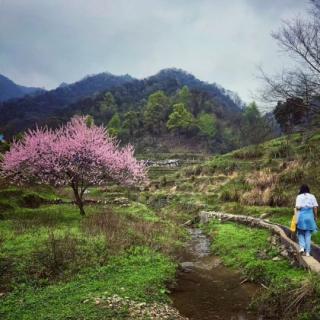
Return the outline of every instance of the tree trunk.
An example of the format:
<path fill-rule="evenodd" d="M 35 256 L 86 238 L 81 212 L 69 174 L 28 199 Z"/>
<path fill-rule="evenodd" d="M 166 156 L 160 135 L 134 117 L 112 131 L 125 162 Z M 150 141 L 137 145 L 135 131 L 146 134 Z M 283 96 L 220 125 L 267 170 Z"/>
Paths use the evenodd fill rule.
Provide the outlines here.
<path fill-rule="evenodd" d="M 81 195 L 80 195 L 77 187 L 73 185 L 72 188 L 74 192 L 75 200 L 76 203 L 79 208 L 80 212 L 81 215 L 85 215 L 84 206 L 83 200 Z"/>
<path fill-rule="evenodd" d="M 85 214 L 84 208 L 82 207 L 84 207 L 83 202 L 81 199 L 79 203 L 77 203 L 77 204 L 79 208 L 80 212 L 80 214 L 84 216 Z"/>

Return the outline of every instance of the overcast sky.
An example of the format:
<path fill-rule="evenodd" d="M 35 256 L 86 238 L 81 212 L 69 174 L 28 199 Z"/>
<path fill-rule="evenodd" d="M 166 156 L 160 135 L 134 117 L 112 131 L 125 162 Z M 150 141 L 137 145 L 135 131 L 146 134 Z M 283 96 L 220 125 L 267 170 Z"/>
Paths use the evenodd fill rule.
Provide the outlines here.
<path fill-rule="evenodd" d="M 87 75 L 107 71 L 116 74 L 128 74 L 140 78 L 151 75 L 164 68 L 173 67 L 182 68 L 204 81 L 215 82 L 238 93 L 245 102 L 250 101 L 260 84 L 257 78 L 257 66 L 262 65 L 267 72 L 275 72 L 290 62 L 280 51 L 271 36 L 271 32 L 277 29 L 283 19 L 305 13 L 308 5 L 308 0 L 111 0 L 0 0 L 0 73 L 23 85 L 44 87 L 48 89 L 54 88 L 62 82 L 73 82 Z"/>

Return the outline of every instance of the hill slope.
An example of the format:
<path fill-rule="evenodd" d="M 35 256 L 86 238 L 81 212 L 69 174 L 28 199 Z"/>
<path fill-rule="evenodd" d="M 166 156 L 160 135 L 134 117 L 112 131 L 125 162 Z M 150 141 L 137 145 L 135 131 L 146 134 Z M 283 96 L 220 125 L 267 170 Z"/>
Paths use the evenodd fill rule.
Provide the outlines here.
<path fill-rule="evenodd" d="M 35 123 L 41 124 L 48 123 L 52 123 L 53 119 L 55 124 L 68 119 L 74 114 L 79 111 L 86 113 L 101 100 L 107 91 L 112 92 L 121 113 L 132 109 L 137 110 L 144 104 L 148 96 L 158 90 L 163 90 L 168 96 L 176 93 L 178 89 L 186 85 L 191 89 L 196 90 L 214 100 L 217 105 L 221 108 L 231 112 L 238 112 L 241 108 L 228 92 L 214 84 L 208 84 L 197 79 L 192 75 L 177 69 L 166 69 L 153 76 L 140 80 L 135 79 L 127 75 L 123 76 L 117 76 L 107 73 L 103 73 L 96 75 L 87 77 L 73 84 L 60 86 L 56 89 L 34 97 L 29 97 L 15 101 L 3 103 L 0 106 L 1 117 L 0 122 L 0 130 L 10 135 L 17 133 L 35 125 Z"/>
<path fill-rule="evenodd" d="M 191 194 L 197 198 L 200 203 L 208 209 L 238 214 L 247 214 L 257 216 L 265 214 L 274 222 L 289 225 L 293 210 L 295 199 L 301 184 L 308 184 L 313 194 L 320 200 L 320 190 L 319 186 L 320 174 L 320 168 L 317 163 L 320 153 L 320 130 L 312 135 L 307 137 L 299 133 L 292 136 L 288 144 L 287 137 L 277 138 L 256 146 L 250 146 L 222 155 L 214 156 L 211 160 L 181 169 L 180 171 L 159 180 L 159 184 L 177 194 Z M 320 243 L 320 236 L 316 234 L 314 240 Z"/>
<path fill-rule="evenodd" d="M 44 91 L 43 89 L 34 87 L 27 87 L 19 85 L 13 82 L 13 81 L 6 77 L 0 74 L 0 102 L 6 101 L 11 99 L 20 98 L 26 95 L 30 95 L 39 94 Z"/>
<path fill-rule="evenodd" d="M 40 123 L 52 116 L 61 109 L 65 108 L 70 104 L 78 100 L 87 96 L 91 96 L 97 94 L 102 91 L 106 90 L 132 80 L 131 76 L 117 76 L 107 73 L 102 73 L 100 74 L 86 77 L 79 81 L 72 84 L 63 86 L 33 97 L 22 98 L 18 100 L 5 102 L 0 105 L 1 117 L 0 122 L 0 126 L 3 132 L 11 134 L 24 130 L 35 125 L 35 123 Z"/>

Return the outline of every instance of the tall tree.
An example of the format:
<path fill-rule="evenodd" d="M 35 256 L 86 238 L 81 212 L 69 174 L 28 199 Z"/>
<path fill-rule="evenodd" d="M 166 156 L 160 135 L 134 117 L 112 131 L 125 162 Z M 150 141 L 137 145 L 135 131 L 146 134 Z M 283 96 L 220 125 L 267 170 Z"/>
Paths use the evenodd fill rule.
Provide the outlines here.
<path fill-rule="evenodd" d="M 165 122 L 167 118 L 169 111 L 170 101 L 163 91 L 157 91 L 149 96 L 148 101 L 145 107 L 144 112 L 144 122 L 146 127 L 152 135 L 156 135 L 160 134 L 165 126 Z"/>
<path fill-rule="evenodd" d="M 213 139 L 217 131 L 217 129 L 216 122 L 217 122 L 216 118 L 213 114 L 205 113 L 201 113 L 197 118 L 196 123 L 200 136 L 201 136 L 208 140 Z"/>
<path fill-rule="evenodd" d="M 118 113 L 115 113 L 108 123 L 107 125 L 108 131 L 112 136 L 118 136 L 121 130 L 121 121 L 120 117 Z"/>
<path fill-rule="evenodd" d="M 272 133 L 272 129 L 266 117 L 262 116 L 258 108 L 256 103 L 253 101 L 244 109 L 243 116 L 241 120 L 240 127 L 242 143 L 243 145 L 252 144 L 256 145 L 266 140 Z"/>
<path fill-rule="evenodd" d="M 176 103 L 183 103 L 186 108 L 186 109 L 190 111 L 191 99 L 191 93 L 188 87 L 187 86 L 183 86 L 178 92 L 176 98 Z"/>
<path fill-rule="evenodd" d="M 140 119 L 140 115 L 138 112 L 130 111 L 126 113 L 125 112 L 123 127 L 128 130 L 128 132 L 129 136 L 133 138 L 135 136 L 136 132 L 139 128 L 140 124 L 139 117 Z"/>
<path fill-rule="evenodd" d="M 186 110 L 184 104 L 180 103 L 179 104 L 175 104 L 173 107 L 173 112 L 169 115 L 169 119 L 167 122 L 167 128 L 176 132 L 180 138 L 181 133 L 186 132 L 192 125 L 194 121 L 193 116 L 190 112 Z"/>
<path fill-rule="evenodd" d="M 130 145 L 120 149 L 116 140 L 110 137 L 105 128 L 92 125 L 88 128 L 85 117 L 74 117 L 69 123 L 53 131 L 46 128 L 29 131 L 21 141 L 12 143 L 11 150 L 5 153 L 1 165 L 2 172 L 7 179 L 13 183 L 21 184 L 28 183 L 34 183 L 49 184 L 55 186 L 70 186 L 74 193 L 75 201 L 79 208 L 81 214 L 85 215 L 83 195 L 89 186 L 103 184 L 112 180 L 125 185 L 130 185 L 141 183 L 146 180 L 146 171 L 145 166 L 134 158 L 134 149 Z"/>
<path fill-rule="evenodd" d="M 299 104 L 303 104 L 303 103 L 302 99 L 297 98 L 293 99 L 287 99 L 287 101 L 285 102 L 278 102 L 278 103 L 273 113 L 276 119 L 279 124 L 282 131 L 287 134 L 291 134 L 293 131 L 295 126 L 301 124 L 305 115 L 303 108 L 299 108 Z"/>
<path fill-rule="evenodd" d="M 98 107 L 98 111 L 99 115 L 98 115 L 104 122 L 109 120 L 117 111 L 117 105 L 113 96 L 111 92 L 106 92 L 101 101 L 99 102 Z"/>

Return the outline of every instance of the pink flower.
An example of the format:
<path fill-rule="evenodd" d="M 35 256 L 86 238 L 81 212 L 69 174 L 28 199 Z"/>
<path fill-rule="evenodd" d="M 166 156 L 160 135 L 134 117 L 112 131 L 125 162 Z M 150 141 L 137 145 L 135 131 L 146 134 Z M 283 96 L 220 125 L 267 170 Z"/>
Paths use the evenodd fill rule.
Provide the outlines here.
<path fill-rule="evenodd" d="M 124 185 L 132 185 L 147 182 L 146 168 L 143 163 L 135 159 L 133 146 L 129 145 L 123 148 L 119 147 L 119 142 L 113 138 L 109 136 L 105 128 L 101 126 L 87 126 L 85 117 L 74 117 L 67 124 L 56 130 L 52 130 L 45 128 L 28 131 L 22 140 L 12 144 L 10 151 L 5 153 L 1 165 L 4 176 L 16 184 L 33 183 L 49 184 L 56 186 L 71 186 L 74 192 L 75 198 L 80 210 L 84 215 L 83 206 L 83 195 L 85 190 L 92 185 L 104 184 L 111 180 Z"/>

